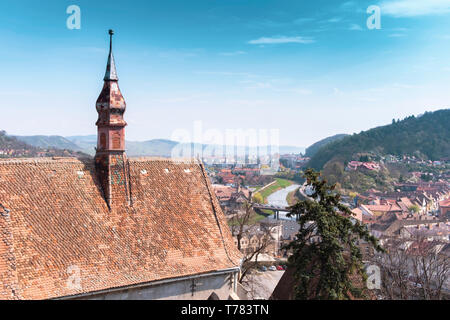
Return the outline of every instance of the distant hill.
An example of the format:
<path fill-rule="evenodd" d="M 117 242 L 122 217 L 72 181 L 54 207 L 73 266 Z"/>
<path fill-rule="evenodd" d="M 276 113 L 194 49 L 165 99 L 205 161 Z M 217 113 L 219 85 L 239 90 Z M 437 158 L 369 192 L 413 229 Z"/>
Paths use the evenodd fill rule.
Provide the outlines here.
<path fill-rule="evenodd" d="M 283 145 L 279 147 L 279 150 L 280 154 L 296 154 L 305 153 L 305 149 L 304 147 L 288 146 L 283 146 Z"/>
<path fill-rule="evenodd" d="M 313 144 L 309 147 L 306 150 L 305 156 L 307 157 L 311 157 L 316 154 L 317 151 L 322 147 L 332 142 L 340 140 L 349 135 L 347 134 L 339 134 L 332 136 L 321 140 Z"/>
<path fill-rule="evenodd" d="M 35 157 L 84 157 L 88 156 L 87 154 L 69 149 L 61 148 L 61 149 L 45 144 L 45 139 L 32 139 L 36 144 L 40 143 L 46 147 L 40 147 L 31 145 L 13 136 L 8 136 L 5 131 L 0 131 L 0 158 L 12 158 Z"/>
<path fill-rule="evenodd" d="M 126 141 L 127 154 L 130 156 L 160 156 L 167 157 L 171 155 L 171 149 L 179 143 L 169 140 L 159 139 L 144 141 L 143 142 L 131 141 Z M 94 156 L 95 152 L 95 148 L 97 145 L 97 135 L 89 135 L 87 136 L 72 136 L 65 138 L 75 144 L 85 152 Z"/>
<path fill-rule="evenodd" d="M 160 156 L 167 157 L 171 155 L 172 149 L 179 143 L 169 140 L 159 139 L 152 140 L 141 142 L 126 141 L 127 153 L 130 156 Z"/>
<path fill-rule="evenodd" d="M 95 149 L 94 148 L 97 144 L 97 135 L 88 135 L 84 136 L 71 136 L 65 137 L 65 138 L 73 143 L 86 152 L 91 154 L 95 153 Z"/>
<path fill-rule="evenodd" d="M 155 139 L 146 141 L 126 141 L 127 154 L 132 157 L 143 156 L 155 156 L 170 157 L 172 153 L 173 148 L 177 146 L 180 149 L 190 152 L 191 148 L 197 150 L 201 148 L 209 147 L 209 150 L 214 149 L 218 155 L 223 150 L 223 146 L 194 144 L 187 143 L 179 144 L 178 142 L 164 139 Z M 16 138 L 33 146 L 40 147 L 51 147 L 75 150 L 76 151 L 81 151 L 90 155 L 94 155 L 97 142 L 97 135 L 88 135 L 86 136 L 70 136 L 66 137 L 58 136 L 16 136 Z M 299 153 L 304 152 L 305 148 L 292 146 L 281 146 L 277 148 L 281 154 L 292 153 Z M 238 154 L 245 154 L 244 148 L 239 146 Z M 252 148 L 250 152 L 256 155 L 256 148 Z M 235 148 L 227 148 L 228 152 L 233 152 Z"/>
<path fill-rule="evenodd" d="M 19 149 L 38 149 L 31 146 L 24 142 L 19 140 L 14 137 L 8 136 L 5 131 L 0 131 L 0 150 Z"/>
<path fill-rule="evenodd" d="M 450 157 L 450 109 L 446 109 L 433 112 L 428 112 L 418 117 L 410 116 L 401 121 L 393 121 L 392 124 L 376 128 L 346 137 L 342 139 L 328 144 L 320 148 L 313 156 L 308 164 L 311 168 L 322 169 L 326 163 L 332 160 L 344 162 L 352 160 L 352 156 L 358 153 L 371 152 L 376 154 L 409 155 L 414 155 L 431 160 L 438 160 L 442 158 Z"/>
<path fill-rule="evenodd" d="M 13 137 L 28 144 L 36 147 L 45 148 L 50 148 L 67 149 L 75 151 L 81 151 L 82 149 L 78 145 L 67 139 L 61 136 L 48 136 L 38 135 L 36 136 L 15 136 Z"/>

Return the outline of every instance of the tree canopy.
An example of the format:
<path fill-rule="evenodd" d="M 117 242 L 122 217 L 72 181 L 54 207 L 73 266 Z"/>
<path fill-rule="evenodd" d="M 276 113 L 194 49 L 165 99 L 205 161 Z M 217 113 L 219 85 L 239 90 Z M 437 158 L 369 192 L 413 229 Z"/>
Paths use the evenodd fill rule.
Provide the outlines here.
<path fill-rule="evenodd" d="M 292 249 L 293 254 L 288 258 L 289 266 L 295 268 L 294 277 L 296 282 L 294 291 L 295 299 L 346 299 L 364 296 L 364 291 L 356 283 L 366 280 L 361 253 L 358 244 L 360 240 L 365 241 L 371 245 L 378 251 L 383 251 L 376 238 L 371 235 L 365 226 L 350 217 L 353 215 L 349 208 L 340 203 L 340 195 L 334 191 L 336 185 L 329 185 L 326 180 L 322 179 L 319 173 L 309 168 L 305 173 L 307 184 L 312 192 L 310 198 L 299 202 L 291 207 L 290 216 L 297 216 L 300 229 L 295 239 L 285 248 Z"/>
<path fill-rule="evenodd" d="M 450 113 L 449 109 L 432 112 L 428 112 L 418 117 L 411 116 L 386 126 L 379 127 L 350 136 L 345 137 L 337 141 L 332 142 L 321 147 L 312 157 L 307 166 L 317 169 L 322 169 L 327 162 L 334 159 L 344 162 L 350 161 L 353 155 L 362 152 L 373 152 L 379 154 L 406 155 L 413 155 L 418 154 L 426 157 L 431 160 L 438 160 L 442 158 L 450 157 Z"/>

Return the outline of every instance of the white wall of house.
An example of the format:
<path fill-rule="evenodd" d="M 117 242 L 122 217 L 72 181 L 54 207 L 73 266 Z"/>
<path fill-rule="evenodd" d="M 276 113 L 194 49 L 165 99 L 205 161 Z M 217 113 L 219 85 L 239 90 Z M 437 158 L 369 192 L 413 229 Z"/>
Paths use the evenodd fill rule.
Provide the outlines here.
<path fill-rule="evenodd" d="M 195 277 L 191 278 L 187 277 L 180 280 L 165 282 L 156 282 L 152 284 L 131 287 L 119 290 L 108 290 L 90 295 L 81 295 L 71 299 L 92 300 L 207 300 L 214 291 L 220 299 L 224 300 L 228 299 L 231 294 L 236 292 L 237 270 L 229 273 L 215 274 L 211 274 L 199 277 Z M 193 282 L 195 286 L 193 290 Z"/>

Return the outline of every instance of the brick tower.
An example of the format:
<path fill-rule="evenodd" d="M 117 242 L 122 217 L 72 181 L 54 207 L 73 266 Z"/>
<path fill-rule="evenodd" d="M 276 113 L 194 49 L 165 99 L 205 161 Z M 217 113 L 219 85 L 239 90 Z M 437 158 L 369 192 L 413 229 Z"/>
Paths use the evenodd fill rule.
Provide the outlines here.
<path fill-rule="evenodd" d="M 116 206 L 130 205 L 129 166 L 125 151 L 125 127 L 127 124 L 123 117 L 126 108 L 126 104 L 118 85 L 118 78 L 112 48 L 112 42 L 113 30 L 109 30 L 110 40 L 110 48 L 105 76 L 103 88 L 96 102 L 96 108 L 99 115 L 96 125 L 98 128 L 98 138 L 95 158 L 96 170 L 103 193 L 105 199 L 110 209 Z"/>

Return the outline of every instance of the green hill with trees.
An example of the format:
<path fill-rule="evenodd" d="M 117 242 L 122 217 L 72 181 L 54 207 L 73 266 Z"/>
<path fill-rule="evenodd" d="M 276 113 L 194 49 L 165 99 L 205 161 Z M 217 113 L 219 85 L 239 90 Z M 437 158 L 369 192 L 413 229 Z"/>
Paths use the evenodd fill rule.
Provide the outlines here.
<path fill-rule="evenodd" d="M 450 108 L 433 112 L 428 112 L 417 117 L 413 116 L 408 117 L 400 121 L 393 120 L 392 124 L 375 128 L 345 137 L 340 140 L 329 143 L 322 147 L 311 157 L 308 166 L 317 169 L 322 169 L 329 161 L 345 163 L 352 160 L 354 154 L 366 153 L 370 153 L 378 155 L 386 155 L 388 154 L 400 156 L 405 155 L 413 155 L 420 158 L 431 160 L 437 160 L 450 157 Z"/>
<path fill-rule="evenodd" d="M 37 135 L 35 136 L 13 136 L 18 140 L 24 142 L 29 145 L 40 148 L 51 148 L 64 149 L 76 151 L 81 151 L 82 149 L 77 145 L 71 141 L 61 136 L 51 136 Z"/>
<path fill-rule="evenodd" d="M 311 157 L 316 154 L 319 149 L 324 146 L 335 141 L 338 141 L 349 135 L 347 134 L 339 134 L 332 136 L 321 140 L 313 144 L 309 147 L 306 150 L 305 156 L 307 157 Z"/>
<path fill-rule="evenodd" d="M 19 149 L 39 150 L 37 149 L 39 148 L 35 148 L 22 141 L 20 141 L 14 137 L 8 136 L 5 131 L 1 130 L 0 131 L 0 150 Z"/>
<path fill-rule="evenodd" d="M 36 156 L 45 157 L 81 157 L 83 158 L 88 156 L 87 154 L 77 151 L 70 150 L 66 149 L 60 149 L 52 147 L 40 147 L 31 145 L 13 136 L 9 136 L 4 130 L 0 130 L 0 158 L 11 158 L 38 157 Z"/>

